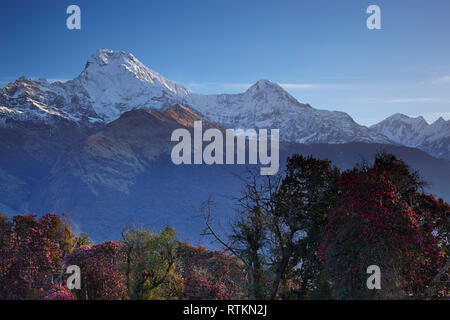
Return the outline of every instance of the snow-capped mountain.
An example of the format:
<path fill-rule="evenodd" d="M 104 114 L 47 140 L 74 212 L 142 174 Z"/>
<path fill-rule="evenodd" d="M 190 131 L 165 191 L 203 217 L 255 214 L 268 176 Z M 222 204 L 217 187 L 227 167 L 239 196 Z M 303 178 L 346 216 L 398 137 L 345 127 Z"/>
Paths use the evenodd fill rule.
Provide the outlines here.
<path fill-rule="evenodd" d="M 151 70 L 144 65 L 131 54 L 128 53 L 101 49 L 89 59 L 83 72 L 75 79 L 84 90 L 86 90 L 92 104 L 93 109 L 100 118 L 108 122 L 119 118 L 122 113 L 134 109 L 160 109 L 184 101 L 185 97 L 190 94 L 189 90 L 173 82 L 166 79 L 156 72 Z"/>
<path fill-rule="evenodd" d="M 8 85 L 0 91 L 0 122 L 4 122 L 9 119 L 40 121 L 47 121 L 58 118 L 76 122 L 88 121 L 92 123 L 99 122 L 107 123 L 118 118 L 124 112 L 134 109 L 158 109 L 164 106 L 175 104 L 183 100 L 186 95 L 190 94 L 189 90 L 170 81 L 145 66 L 130 53 L 101 49 L 91 56 L 81 74 L 74 79 L 63 83 L 59 82 L 51 83 L 44 79 L 35 80 L 20 78 L 15 82 Z"/>
<path fill-rule="evenodd" d="M 260 80 L 242 94 L 201 95 L 193 93 L 184 87 L 166 79 L 145 66 L 131 54 L 124 52 L 100 49 L 88 61 L 85 68 L 77 78 L 63 83 L 59 82 L 51 83 L 44 79 L 34 80 L 21 78 L 2 89 L 0 93 L 0 122 L 6 123 L 8 119 L 40 121 L 63 119 L 74 122 L 95 123 L 108 123 L 116 119 L 125 112 L 136 109 L 159 109 L 176 104 L 187 105 L 214 121 L 231 128 L 279 128 L 282 140 L 303 143 L 341 143 L 357 141 L 385 143 L 389 142 L 385 137 L 371 131 L 367 128 L 358 124 L 346 113 L 314 109 L 310 106 L 299 102 L 278 85 L 267 80 Z"/>
<path fill-rule="evenodd" d="M 419 116 L 420 117 L 412 118 L 407 116 L 403 114 L 397 113 L 374 125 L 369 128 L 379 133 L 384 135 L 393 141 L 403 145 L 413 147 L 417 147 L 420 142 L 420 135 L 424 128 L 428 126 L 428 124 L 423 117 Z"/>
<path fill-rule="evenodd" d="M 74 80 L 63 83 L 59 82 L 51 83 L 44 79 L 33 80 L 22 77 L 9 84 L 0 91 L 0 124 L 5 124 L 10 120 L 41 122 L 49 123 L 58 120 L 67 120 L 73 122 L 79 122 L 84 120 L 99 121 L 97 114 L 92 109 L 91 102 L 87 93 L 79 84 L 78 81 Z"/>
<path fill-rule="evenodd" d="M 421 149 L 438 158 L 450 159 L 450 121 L 445 121 L 442 117 L 433 123 L 432 124 L 428 124 L 423 117 L 412 118 L 402 114 L 396 114 L 371 127 L 372 130 L 387 137 L 391 140 L 399 144 L 407 146 Z"/>
<path fill-rule="evenodd" d="M 295 142 L 308 144 L 313 143 L 343 143 L 357 141 L 363 142 L 384 143 L 390 142 L 386 137 L 370 131 L 367 127 L 359 125 L 347 114 L 342 112 L 313 109 L 310 105 L 300 103 L 280 86 L 267 80 L 259 80 L 244 93 L 238 94 L 205 95 L 193 94 L 188 96 L 188 104 L 212 120 L 227 128 L 280 128 L 280 136 L 282 141 Z"/>
<path fill-rule="evenodd" d="M 369 129 L 356 123 L 347 113 L 315 109 L 307 104 L 302 104 L 278 85 L 267 80 L 260 80 L 243 93 L 237 94 L 204 95 L 194 93 L 149 69 L 131 54 L 125 52 L 100 49 L 89 58 L 84 69 L 78 77 L 70 81 L 49 83 L 46 79 L 31 80 L 23 77 L 8 85 L 0 91 L 0 126 L 16 121 L 29 121 L 47 124 L 61 120 L 70 122 L 79 127 L 101 126 L 119 118 L 124 112 L 137 109 L 158 110 L 178 104 L 185 105 L 225 128 L 256 128 L 280 129 L 281 141 L 310 144 L 315 143 L 340 143 L 355 142 L 382 143 L 386 144 L 393 143 L 421 148 L 435 156 L 450 159 L 448 148 L 448 135 L 437 129 L 439 125 L 443 127 L 449 126 L 446 122 L 429 125 L 421 118 L 413 119 L 400 115 L 396 115 Z"/>

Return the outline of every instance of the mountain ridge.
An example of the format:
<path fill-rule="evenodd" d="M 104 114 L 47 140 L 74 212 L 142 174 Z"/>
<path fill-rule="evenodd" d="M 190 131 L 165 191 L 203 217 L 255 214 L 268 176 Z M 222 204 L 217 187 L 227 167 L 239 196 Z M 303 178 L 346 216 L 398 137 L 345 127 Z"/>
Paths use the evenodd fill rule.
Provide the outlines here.
<path fill-rule="evenodd" d="M 125 112 L 137 109 L 159 110 L 176 104 L 185 105 L 225 128 L 279 128 L 281 141 L 302 143 L 306 144 L 323 143 L 337 144 L 353 142 L 396 144 L 416 147 L 427 152 L 436 157 L 450 159 L 449 140 L 447 135 L 434 135 L 433 130 L 424 131 L 423 139 L 417 143 L 391 133 L 383 123 L 368 128 L 355 122 L 348 113 L 316 109 L 307 104 L 301 103 L 277 84 L 263 79 L 258 81 L 242 93 L 205 95 L 192 92 L 183 86 L 167 79 L 158 73 L 148 68 L 130 53 L 99 48 L 88 60 L 80 75 L 69 81 L 51 83 L 44 79 L 33 80 L 22 77 L 0 90 L 0 126 L 6 126 L 12 121 L 24 121 L 54 123 L 63 120 L 71 123 L 75 126 L 101 127 L 117 119 Z M 450 133 L 443 119 L 444 124 L 440 126 Z"/>
<path fill-rule="evenodd" d="M 441 117 L 431 124 L 427 123 L 423 117 L 421 116 L 414 118 L 398 113 L 370 127 L 373 130 L 388 137 L 391 140 L 399 144 L 409 147 L 417 148 L 426 152 L 438 158 L 450 159 L 450 120 L 446 121 Z"/>

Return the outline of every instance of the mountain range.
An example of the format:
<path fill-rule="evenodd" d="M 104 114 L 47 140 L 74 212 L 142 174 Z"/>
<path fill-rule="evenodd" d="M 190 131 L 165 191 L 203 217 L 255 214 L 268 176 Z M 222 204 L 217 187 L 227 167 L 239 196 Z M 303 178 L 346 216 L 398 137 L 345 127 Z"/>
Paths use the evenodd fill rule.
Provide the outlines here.
<path fill-rule="evenodd" d="M 369 128 L 358 124 L 347 113 L 317 109 L 298 101 L 280 86 L 267 80 L 259 80 L 242 94 L 203 95 L 195 93 L 149 69 L 130 53 L 101 49 L 89 58 L 83 71 L 75 79 L 64 82 L 50 82 L 44 79 L 29 79 L 22 77 L 0 90 L 0 210 L 10 214 L 21 212 L 70 212 L 79 230 L 91 233 L 96 240 L 110 239 L 118 236 L 125 223 L 143 223 L 157 228 L 169 223 L 185 235 L 197 240 L 202 227 L 201 219 L 197 219 L 199 206 L 212 194 L 218 199 L 217 214 L 226 220 L 231 217 L 230 197 L 238 195 L 243 182 L 235 176 L 245 174 L 245 166 L 175 166 L 170 160 L 170 133 L 177 128 L 192 130 L 193 122 L 201 119 L 211 127 L 222 129 L 255 128 L 280 129 L 281 147 L 280 160 L 295 153 L 327 158 L 342 169 L 346 169 L 363 160 L 370 160 L 377 151 L 385 150 L 396 154 L 417 170 L 430 184 L 427 190 L 450 201 L 450 122 L 441 119 L 430 125 L 422 118 L 412 118 L 397 114 Z"/>
<path fill-rule="evenodd" d="M 307 104 L 300 103 L 280 86 L 267 80 L 259 80 L 242 94 L 205 95 L 193 93 L 186 88 L 167 79 L 144 65 L 130 53 L 101 49 L 89 58 L 84 69 L 78 77 L 69 81 L 51 83 L 44 79 L 34 80 L 21 78 L 2 89 L 0 93 L 0 122 L 4 127 L 11 120 L 51 123 L 61 119 L 86 127 L 106 124 L 120 117 L 124 112 L 139 109 L 156 110 L 176 104 L 187 106 L 226 128 L 279 128 L 282 141 L 310 144 L 315 143 L 339 143 L 358 142 L 397 144 L 418 148 L 438 158 L 450 159 L 450 120 L 446 121 L 441 118 L 429 126 L 423 118 L 410 118 L 404 115 L 397 114 L 369 128 L 358 124 L 345 112 L 318 110 Z"/>
<path fill-rule="evenodd" d="M 432 124 L 428 124 L 422 116 L 411 118 L 402 114 L 396 114 L 371 127 L 372 130 L 387 137 L 392 141 L 405 146 L 417 148 L 427 152 L 428 153 L 437 158 L 450 159 L 450 121 L 446 121 L 441 117 Z"/>

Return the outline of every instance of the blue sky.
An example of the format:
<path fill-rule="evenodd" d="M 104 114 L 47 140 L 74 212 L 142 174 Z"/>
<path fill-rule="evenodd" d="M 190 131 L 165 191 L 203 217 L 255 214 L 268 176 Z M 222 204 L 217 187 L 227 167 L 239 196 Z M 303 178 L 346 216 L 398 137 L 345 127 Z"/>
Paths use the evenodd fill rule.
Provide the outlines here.
<path fill-rule="evenodd" d="M 2 46 L 0 52 L 0 88 L 22 75 L 33 78 L 68 79 L 76 77 L 82 70 L 88 57 L 100 47 L 131 52 L 146 65 L 164 76 L 200 93 L 228 93 L 241 92 L 259 79 L 267 79 L 281 84 L 299 100 L 320 109 L 347 111 L 358 123 L 369 125 L 397 112 L 413 116 L 422 115 L 430 122 L 441 116 L 450 120 L 450 0 L 383 1 L 267 0 L 194 0 L 162 1 L 40 0 L 2 0 L 0 14 L 0 33 Z M 382 30 L 367 30 L 366 25 L 366 9 L 371 3 L 381 7 Z M 72 3 L 81 7 L 82 30 L 67 30 L 66 25 L 66 9 Z"/>

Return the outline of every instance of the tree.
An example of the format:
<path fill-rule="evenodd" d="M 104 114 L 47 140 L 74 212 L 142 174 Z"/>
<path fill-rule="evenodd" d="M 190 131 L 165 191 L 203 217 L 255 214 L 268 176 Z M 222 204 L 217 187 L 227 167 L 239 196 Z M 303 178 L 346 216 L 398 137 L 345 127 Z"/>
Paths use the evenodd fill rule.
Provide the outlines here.
<path fill-rule="evenodd" d="M 420 175 L 417 171 L 413 170 L 402 160 L 397 158 L 395 155 L 384 152 L 380 152 L 376 154 L 372 168 L 363 165 L 363 168 L 359 171 L 374 171 L 383 176 L 394 185 L 397 195 L 401 200 L 406 201 L 409 205 L 413 206 L 417 203 L 416 200 L 418 195 L 427 184 L 420 176 Z"/>
<path fill-rule="evenodd" d="M 125 274 L 128 293 L 131 299 L 153 299 L 166 297 L 168 298 L 177 296 L 181 289 L 182 280 L 176 275 L 175 270 L 177 257 L 176 252 L 178 245 L 175 235 L 175 230 L 167 226 L 160 234 L 155 234 L 145 229 L 131 228 L 123 231 L 121 241 L 125 262 L 123 267 Z M 168 292 L 170 296 L 165 296 Z"/>
<path fill-rule="evenodd" d="M 432 230 L 432 239 L 438 243 L 442 258 L 438 261 L 439 267 L 439 271 L 437 274 L 434 268 L 428 267 L 429 276 L 425 277 L 429 280 L 432 278 L 430 285 L 426 293 L 423 286 L 417 287 L 414 293 L 417 296 L 430 296 L 434 292 L 440 292 L 440 296 L 445 296 L 448 289 L 445 280 L 450 280 L 449 239 L 448 235 L 450 228 L 449 218 L 450 214 L 449 205 L 441 199 L 437 200 L 431 195 L 424 193 L 424 188 L 428 185 L 420 176 L 419 172 L 412 169 L 402 160 L 391 154 L 385 152 L 381 152 L 376 155 L 372 168 L 363 164 L 363 172 L 374 171 L 385 177 L 395 186 L 396 194 L 400 200 L 405 201 L 418 214 L 418 220 L 422 230 Z M 425 239 L 430 237 L 426 235 L 419 235 Z"/>
<path fill-rule="evenodd" d="M 62 214 L 62 223 L 59 233 L 60 233 L 58 242 L 62 251 L 63 257 L 67 254 L 71 253 L 74 249 L 79 247 L 83 245 L 93 246 L 95 244 L 90 241 L 89 235 L 84 233 L 76 234 L 73 230 L 72 225 L 71 218 L 69 214 Z"/>
<path fill-rule="evenodd" d="M 376 170 L 362 171 L 356 169 L 344 173 L 338 183 L 339 190 L 341 194 L 337 209 L 330 218 L 321 244 L 319 248 L 319 255 L 323 260 L 331 281 L 335 298 L 346 299 L 371 299 L 404 298 L 414 294 L 421 289 L 428 280 L 427 271 L 435 269 L 442 254 L 427 224 L 422 225 L 419 220 L 419 215 L 407 202 L 400 199 L 396 187 Z M 366 268 L 371 265 L 380 266 L 383 277 L 382 290 L 369 290 L 366 286 Z"/>
<path fill-rule="evenodd" d="M 65 266 L 72 265 L 76 265 L 80 268 L 81 274 L 81 290 L 76 291 L 77 298 L 81 300 L 115 300 L 126 299 L 127 295 L 125 283 L 125 277 L 118 267 L 124 262 L 123 252 L 120 244 L 116 242 L 108 241 L 92 246 L 83 245 L 75 249 L 65 257 L 64 262 Z"/>
<path fill-rule="evenodd" d="M 264 183 L 258 183 L 257 177 L 257 173 L 250 172 L 250 177 L 246 181 L 242 197 L 237 200 L 237 219 L 231 226 L 231 233 L 226 240 L 223 240 L 214 229 L 211 222 L 211 212 L 212 202 L 210 199 L 202 206 L 206 227 L 203 235 L 211 236 L 223 246 L 225 250 L 229 252 L 242 261 L 248 278 L 248 294 L 250 299 L 255 299 L 259 300 L 267 298 L 269 294 L 268 290 L 267 267 L 267 254 L 269 231 L 268 225 L 271 208 L 272 195 L 275 189 L 272 178 L 268 176 Z"/>
<path fill-rule="evenodd" d="M 437 243 L 440 251 L 441 258 L 438 263 L 438 270 L 431 268 L 427 269 L 428 275 L 427 289 L 423 297 L 432 298 L 449 297 L 450 293 L 450 256 L 449 252 L 450 246 L 450 205 L 441 199 L 437 199 L 433 196 L 422 193 L 418 197 L 418 202 L 419 222 L 424 230 L 432 233 L 434 239 Z"/>
<path fill-rule="evenodd" d="M 4 214 L 0 214 L 0 283 L 2 284 L 0 287 L 0 299 L 8 299 L 12 298 L 11 294 L 13 293 L 11 274 L 10 274 L 13 261 L 14 261 L 15 250 L 14 249 L 14 243 L 13 224 Z"/>
<path fill-rule="evenodd" d="M 184 279 L 184 288 L 183 299 L 193 299 L 197 300 L 202 299 L 214 300 L 227 299 L 232 299 L 236 300 L 244 298 L 247 294 L 245 285 L 246 283 L 245 273 L 243 271 L 243 266 L 240 260 L 222 251 L 212 251 L 201 246 L 195 247 L 185 243 L 181 243 L 178 250 L 178 255 L 180 260 L 178 271 Z"/>
<path fill-rule="evenodd" d="M 51 287 L 42 297 L 43 300 L 75 300 L 76 298 L 74 294 L 65 286 L 60 284 L 56 284 Z"/>
<path fill-rule="evenodd" d="M 276 195 L 275 215 L 274 220 L 270 225 L 273 229 L 272 233 L 276 236 L 274 255 L 278 256 L 277 275 L 275 281 L 283 280 L 279 277 L 284 274 L 285 279 L 291 278 L 299 286 L 296 292 L 284 293 L 295 298 L 327 298 L 329 289 L 327 282 L 322 273 L 322 265 L 317 258 L 317 249 L 321 240 L 321 233 L 335 207 L 339 196 L 336 184 L 340 176 L 340 172 L 338 168 L 332 166 L 330 161 L 317 159 L 310 156 L 295 155 L 287 160 L 285 176 Z M 273 288 L 277 288 L 277 283 L 274 283 Z"/>
<path fill-rule="evenodd" d="M 321 230 L 326 224 L 337 198 L 336 182 L 340 173 L 329 161 L 296 155 L 288 159 L 285 175 L 261 178 L 255 173 L 250 171 L 250 177 L 246 179 L 242 196 L 237 199 L 237 208 L 238 218 L 231 227 L 232 231 L 227 241 L 222 240 L 211 226 L 210 203 L 203 208 L 207 230 L 206 234 L 211 235 L 223 245 L 225 249 L 241 259 L 246 267 L 249 280 L 249 296 L 257 299 L 272 299 L 279 298 L 280 294 L 286 297 L 292 297 L 291 289 L 280 292 L 280 287 L 293 289 L 292 285 L 296 279 L 302 288 L 295 295 L 305 297 L 312 290 L 320 290 L 327 282 L 319 276 L 320 266 L 315 253 L 319 243 Z"/>
<path fill-rule="evenodd" d="M 3 216 L 0 219 L 1 236 L 0 241 L 1 261 L 0 265 L 1 271 L 1 281 L 0 296 L 4 298 L 15 299 L 37 298 L 40 293 L 50 288 L 54 281 L 54 276 L 57 272 L 61 255 L 61 251 L 58 242 L 61 223 L 59 216 L 52 214 L 48 214 L 36 220 L 36 215 L 17 215 L 13 217 L 12 221 Z"/>

